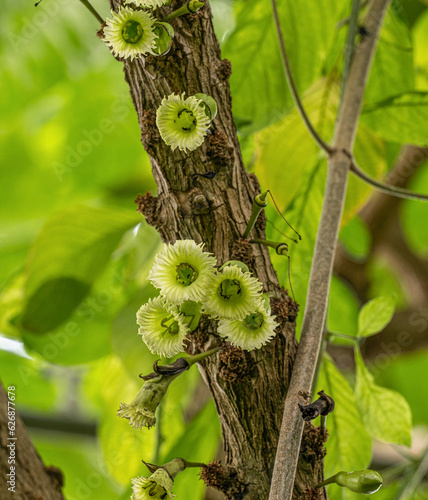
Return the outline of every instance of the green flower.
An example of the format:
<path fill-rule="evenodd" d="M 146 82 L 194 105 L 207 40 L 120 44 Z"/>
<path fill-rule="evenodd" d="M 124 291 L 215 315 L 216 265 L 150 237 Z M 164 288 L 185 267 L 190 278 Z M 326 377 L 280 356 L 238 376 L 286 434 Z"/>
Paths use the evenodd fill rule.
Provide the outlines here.
<path fill-rule="evenodd" d="M 161 296 L 154 299 L 149 299 L 149 302 L 142 306 L 137 313 L 137 321 L 139 328 L 138 333 L 142 335 L 143 340 L 151 352 L 167 357 L 172 357 L 179 352 L 184 351 L 184 340 L 189 331 L 176 307 L 167 303 Z"/>
<path fill-rule="evenodd" d="M 154 30 L 155 19 L 147 12 L 140 10 L 134 10 L 128 7 L 120 8 L 117 13 L 112 11 L 112 18 L 106 20 L 106 25 L 103 30 L 104 36 L 104 40 L 111 49 L 115 56 L 134 59 L 134 58 L 142 55 L 154 53 L 155 41 L 158 36 Z"/>
<path fill-rule="evenodd" d="M 145 427 L 149 428 L 155 425 L 156 420 L 155 415 L 156 410 L 167 390 L 169 385 L 175 377 L 163 375 L 158 375 L 146 381 L 134 399 L 130 404 L 121 403 L 117 414 L 118 416 L 129 420 L 130 425 L 138 429 Z"/>
<path fill-rule="evenodd" d="M 203 299 L 215 275 L 215 271 L 216 259 L 210 254 L 202 251 L 203 244 L 197 244 L 192 240 L 177 240 L 173 245 L 169 244 L 165 246 L 164 250 L 156 256 L 154 265 L 149 274 L 149 279 L 153 285 L 161 290 L 161 294 L 170 302 L 176 304 L 180 304 L 187 300 L 198 302 Z"/>
<path fill-rule="evenodd" d="M 261 283 L 248 272 L 244 272 L 237 266 L 231 265 L 224 268 L 222 272 L 217 274 L 211 286 L 203 303 L 204 312 L 214 317 L 219 317 L 220 319 L 239 320 L 243 320 L 257 308 L 261 296 L 260 294 L 262 287 Z"/>
<path fill-rule="evenodd" d="M 164 5 L 165 5 L 169 4 L 171 0 L 125 0 L 124 4 L 133 4 L 137 6 L 138 7 L 145 9 L 155 9 Z"/>
<path fill-rule="evenodd" d="M 173 495 L 170 491 L 173 485 L 173 480 L 167 471 L 162 468 L 158 468 L 149 478 L 139 477 L 132 479 L 133 486 L 132 488 L 133 492 L 130 500 L 173 500 Z"/>
<path fill-rule="evenodd" d="M 234 345 L 246 350 L 258 349 L 264 345 L 273 338 L 276 334 L 274 330 L 278 325 L 266 309 L 263 301 L 260 301 L 256 309 L 242 320 L 232 320 L 223 319 L 219 321 L 217 332 L 224 337 Z"/>
<path fill-rule="evenodd" d="M 178 147 L 181 151 L 194 150 L 200 146 L 203 142 L 210 124 L 210 120 L 205 111 L 205 105 L 202 100 L 192 96 L 184 99 L 185 92 L 181 96 L 173 94 L 164 98 L 160 106 L 157 111 L 156 123 L 163 141 L 174 150 Z"/>

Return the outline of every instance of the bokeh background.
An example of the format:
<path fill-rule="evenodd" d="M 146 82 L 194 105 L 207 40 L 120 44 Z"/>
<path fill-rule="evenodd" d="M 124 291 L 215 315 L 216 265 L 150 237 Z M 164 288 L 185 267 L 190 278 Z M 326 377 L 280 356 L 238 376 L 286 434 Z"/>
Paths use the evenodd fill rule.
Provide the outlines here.
<path fill-rule="evenodd" d="M 135 311 L 156 292 L 145 279 L 161 244 L 157 233 L 136 214 L 134 200 L 139 192 L 156 191 L 147 156 L 141 144 L 139 127 L 120 65 L 96 36 L 97 22 L 77 0 L 44 0 L 37 8 L 27 0 L 3 1 L 0 22 L 0 376 L 4 385 L 16 385 L 17 406 L 45 463 L 58 465 L 65 474 L 65 497 L 70 500 L 130 498 L 130 478 L 146 473 L 140 460 L 162 463 L 179 455 L 194 461 L 207 461 L 221 454 L 220 428 L 213 403 L 196 368 L 177 380 L 162 405 L 157 430 L 137 432 L 115 414 L 121 401 L 130 402 L 139 388 L 138 374 L 150 372 L 154 359 L 136 334 Z M 416 437 L 413 451 L 374 443 L 373 465 L 392 471 L 399 468 L 382 498 L 428 498 L 423 476 L 409 494 L 404 489 L 421 465 L 428 446 L 428 385 L 422 382 L 428 377 L 428 254 L 428 205 L 410 200 L 377 209 L 381 221 L 391 220 L 392 230 L 366 223 L 374 204 L 371 189 L 355 178 L 350 181 L 335 277 L 333 281 L 327 329 L 355 336 L 361 304 L 374 297 L 393 294 L 398 311 L 385 338 L 362 348 L 378 384 L 401 392 L 411 404 Z M 232 61 L 233 106 L 246 166 L 259 176 L 263 189 L 271 189 L 278 205 L 304 238 L 298 245 L 290 244 L 292 285 L 298 302 L 303 310 L 317 223 L 321 207 L 326 165 L 291 104 L 281 68 L 269 7 L 260 0 L 236 1 L 214 0 L 211 5 L 223 55 Z M 395 166 L 404 142 L 415 145 L 409 168 L 400 174 L 411 189 L 428 194 L 428 168 L 426 164 L 428 137 L 428 11 L 426 1 L 394 1 L 382 33 L 356 144 L 356 157 L 362 168 L 379 179 Z M 323 136 L 330 138 L 339 101 L 345 29 L 351 3 L 334 0 L 307 1 L 298 4 L 283 2 L 280 8 L 292 65 L 306 106 Z M 173 492 L 180 498 L 201 500 L 207 493 L 195 470 L 178 475 Z M 335 341 L 329 352 L 347 380 L 353 385 L 353 358 L 347 341 Z M 287 228 L 272 206 L 268 207 L 268 231 L 270 239 L 280 240 Z M 273 255 L 281 282 L 288 288 L 287 261 Z M 341 449 L 331 451 L 326 470 L 335 472 Z M 101 16 L 108 16 L 108 0 L 93 0 Z M 403 346 L 395 339 L 403 330 L 411 336 L 411 345 Z"/>

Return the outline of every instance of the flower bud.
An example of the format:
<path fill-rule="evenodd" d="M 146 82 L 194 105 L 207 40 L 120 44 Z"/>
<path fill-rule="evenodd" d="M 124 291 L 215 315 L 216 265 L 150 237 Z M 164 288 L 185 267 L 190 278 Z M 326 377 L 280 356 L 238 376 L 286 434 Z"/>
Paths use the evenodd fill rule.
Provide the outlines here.
<path fill-rule="evenodd" d="M 334 483 L 341 487 L 345 487 L 354 492 L 362 494 L 372 494 L 378 491 L 381 487 L 383 483 L 383 480 L 381 476 L 378 472 L 371 470 L 360 470 L 348 472 L 343 471 L 339 472 L 335 475 L 319 484 L 315 487 L 319 487 Z"/>

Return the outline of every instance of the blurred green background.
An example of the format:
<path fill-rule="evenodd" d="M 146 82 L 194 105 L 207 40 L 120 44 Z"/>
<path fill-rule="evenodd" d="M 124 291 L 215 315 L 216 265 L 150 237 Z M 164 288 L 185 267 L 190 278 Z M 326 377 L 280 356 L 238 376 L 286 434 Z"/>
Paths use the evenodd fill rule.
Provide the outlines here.
<path fill-rule="evenodd" d="M 220 446 L 220 428 L 215 410 L 196 369 L 179 378 L 163 403 L 159 438 L 156 430 L 137 432 L 115 415 L 120 403 L 132 400 L 139 387 L 138 374 L 150 372 L 154 359 L 136 334 L 135 311 L 156 292 L 145 279 L 160 245 L 158 234 L 135 213 L 134 199 L 139 192 L 156 191 L 147 156 L 141 145 L 139 127 L 120 64 L 111 57 L 105 45 L 95 35 L 97 23 L 78 0 L 44 0 L 36 9 L 30 1 L 3 2 L 0 20 L 0 186 L 0 377 L 5 385 L 15 384 L 18 405 L 43 460 L 61 468 L 65 475 L 65 495 L 68 500 L 129 498 L 131 478 L 145 473 L 140 460 L 164 462 L 178 455 L 199 462 L 216 457 Z M 246 166 L 258 175 L 263 188 L 269 189 L 304 239 L 290 251 L 292 282 L 297 299 L 303 311 L 314 241 L 321 207 L 326 165 L 292 106 L 282 73 L 269 7 L 260 0 L 237 1 L 215 0 L 212 4 L 216 32 L 222 44 L 223 55 L 232 61 L 233 106 Z M 356 145 L 356 159 L 366 171 L 380 179 L 393 165 L 403 142 L 428 146 L 428 11 L 425 1 L 394 1 L 381 36 Z M 280 9 L 292 65 L 307 108 L 324 137 L 330 138 L 338 104 L 346 29 L 337 24 L 348 15 L 351 3 L 337 0 L 282 1 Z M 427 389 L 417 382 L 428 376 L 428 354 L 422 350 L 391 359 L 386 368 L 376 370 L 378 383 L 401 392 L 412 406 L 415 425 L 428 427 L 426 408 Z M 370 235 L 356 214 L 372 191 L 357 179 L 350 180 L 341 241 L 353 259 L 364 259 L 370 251 Z M 354 334 L 360 302 L 349 286 L 336 276 L 332 288 L 328 324 L 331 330 Z M 428 205 L 406 200 L 399 209 L 407 243 L 420 260 L 428 259 Z M 396 269 L 379 257 L 371 261 L 369 298 L 394 292 L 400 311 L 412 305 L 412 297 Z M 179 474 L 173 491 L 179 498 L 204 499 L 204 487 L 194 471 Z M 412 178 L 410 188 L 428 193 L 428 167 L 422 164 Z M 281 239 L 274 226 L 286 231 L 277 213 L 269 206 L 268 238 Z M 288 288 L 287 262 L 273 255 L 281 282 Z M 108 16 L 108 1 L 93 0 L 101 16 Z M 404 103 L 392 100 L 402 95 Z"/>

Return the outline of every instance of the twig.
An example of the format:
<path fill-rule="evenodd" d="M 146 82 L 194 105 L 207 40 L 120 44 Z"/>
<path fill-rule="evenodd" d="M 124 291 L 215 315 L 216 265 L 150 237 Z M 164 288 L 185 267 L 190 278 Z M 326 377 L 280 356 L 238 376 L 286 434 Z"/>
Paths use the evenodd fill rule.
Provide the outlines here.
<path fill-rule="evenodd" d="M 346 192 L 348 173 L 351 166 L 351 159 L 344 151 L 352 152 L 365 88 L 384 14 L 391 0 L 372 0 L 364 23 L 369 34 L 362 39 L 359 49 L 354 55 L 339 117 L 335 129 L 334 152 L 330 157 L 325 195 L 313 259 L 301 337 L 286 398 L 269 500 L 291 500 L 303 429 L 303 421 L 301 417 L 298 404 L 303 402 L 302 393 L 311 391 L 315 371 L 323 337 L 323 327 L 326 314 L 333 263 Z"/>
<path fill-rule="evenodd" d="M 95 17 L 102 25 L 105 21 L 95 9 L 88 0 L 80 0 L 80 1 Z"/>
<path fill-rule="evenodd" d="M 302 119 L 311 135 L 320 148 L 324 150 L 327 154 L 331 154 L 333 152 L 333 148 L 322 139 L 312 124 L 304 108 L 297 89 L 291 69 L 287 53 L 277 8 L 276 0 L 271 0 L 273 15 L 278 39 L 282 62 L 286 79 L 296 107 L 300 114 Z"/>
<path fill-rule="evenodd" d="M 363 181 L 369 184 L 378 190 L 389 195 L 401 198 L 408 199 L 412 199 L 422 201 L 428 201 L 428 195 L 419 193 L 416 193 L 406 189 L 383 183 L 371 177 L 362 170 L 355 162 L 354 159 L 351 164 L 351 172 Z"/>
<path fill-rule="evenodd" d="M 350 16 L 349 16 L 339 21 L 336 25 L 336 29 L 340 29 L 341 28 L 350 22 Z M 364 0 L 361 4 L 360 7 L 360 11 L 366 7 L 368 3 L 368 0 Z"/>

